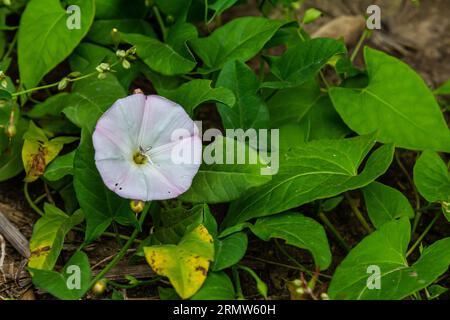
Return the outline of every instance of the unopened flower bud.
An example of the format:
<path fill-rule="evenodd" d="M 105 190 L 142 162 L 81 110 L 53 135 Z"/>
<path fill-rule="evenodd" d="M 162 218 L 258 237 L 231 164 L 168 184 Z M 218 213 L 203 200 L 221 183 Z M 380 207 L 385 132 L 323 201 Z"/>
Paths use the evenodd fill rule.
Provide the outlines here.
<path fill-rule="evenodd" d="M 128 60 L 124 59 L 122 62 L 122 67 L 125 69 L 129 69 L 131 66 L 130 62 Z"/>
<path fill-rule="evenodd" d="M 16 127 L 13 123 L 9 123 L 11 124 L 8 124 L 5 130 L 5 133 L 7 137 L 11 139 L 15 136 L 17 131 Z"/>
<path fill-rule="evenodd" d="M 99 73 L 98 75 L 98 79 L 102 80 L 106 78 L 108 76 L 104 73 Z"/>
<path fill-rule="evenodd" d="M 298 288 L 295 290 L 297 294 L 302 295 L 305 293 L 304 289 L 302 288 Z"/>
<path fill-rule="evenodd" d="M 323 300 L 329 300 L 329 297 L 327 293 L 321 293 L 320 298 Z"/>
<path fill-rule="evenodd" d="M 137 214 L 141 213 L 143 211 L 145 204 L 145 202 L 140 200 L 131 200 L 130 203 L 131 210 Z"/>
<path fill-rule="evenodd" d="M 106 279 L 102 279 L 98 281 L 97 281 L 92 288 L 92 290 L 95 295 L 99 295 L 103 294 L 106 289 L 107 285 L 107 281 Z"/>
<path fill-rule="evenodd" d="M 297 2 L 293 2 L 292 1 L 291 6 L 294 10 L 298 10 L 301 8 L 301 4 L 300 1 L 295 1 Z"/>
<path fill-rule="evenodd" d="M 68 83 L 68 78 L 64 77 L 58 84 L 58 90 L 60 90 L 60 91 L 65 89 L 67 87 Z"/>
<path fill-rule="evenodd" d="M 124 50 L 118 50 L 117 49 L 116 54 L 119 58 L 124 58 L 127 54 Z"/>
<path fill-rule="evenodd" d="M 120 40 L 121 40 L 120 34 L 117 28 L 113 28 L 111 31 L 111 35 L 113 44 L 116 46 L 118 46 L 120 44 Z"/>
<path fill-rule="evenodd" d="M 302 280 L 296 279 L 292 281 L 293 284 L 298 287 L 301 286 L 302 282 L 300 281 Z"/>
<path fill-rule="evenodd" d="M 6 89 L 8 84 L 6 79 L 3 79 L 1 82 L 1 86 Z"/>
<path fill-rule="evenodd" d="M 166 20 L 168 24 L 172 24 L 175 20 L 173 16 L 172 15 L 168 15 L 166 19 Z"/>
<path fill-rule="evenodd" d="M 96 68 L 96 69 L 99 73 L 103 73 L 103 72 L 111 70 L 110 69 L 110 65 L 107 63 L 100 63 Z"/>
<path fill-rule="evenodd" d="M 72 72 L 66 77 L 70 78 L 74 78 L 78 77 L 82 75 L 82 73 L 78 71 L 74 71 Z"/>

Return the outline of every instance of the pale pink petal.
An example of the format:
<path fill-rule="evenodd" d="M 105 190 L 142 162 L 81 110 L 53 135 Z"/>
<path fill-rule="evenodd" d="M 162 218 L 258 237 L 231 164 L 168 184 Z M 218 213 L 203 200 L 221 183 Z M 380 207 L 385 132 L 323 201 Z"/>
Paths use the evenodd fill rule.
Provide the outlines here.
<path fill-rule="evenodd" d="M 154 95 L 149 95 L 146 100 L 146 105 L 140 129 L 139 138 L 140 145 L 144 148 L 153 148 L 172 142 L 172 134 L 176 134 L 175 130 L 183 130 L 184 128 L 185 135 L 194 135 L 198 130 L 195 124 L 182 107 L 175 103 L 165 98 Z"/>
<path fill-rule="evenodd" d="M 102 160 L 96 161 L 96 165 L 105 184 L 108 188 L 120 196 L 124 198 L 147 201 L 147 180 L 145 179 L 145 175 L 140 167 L 128 161 L 118 160 Z"/>
<path fill-rule="evenodd" d="M 139 130 L 143 117 L 146 97 L 142 94 L 134 94 L 127 97 L 117 100 L 100 118 L 97 123 L 96 128 L 104 129 L 111 133 L 114 139 L 130 146 L 136 147 Z"/>
<path fill-rule="evenodd" d="M 149 153 L 150 158 L 154 164 L 154 166 L 161 176 L 160 181 L 164 182 L 165 179 L 168 183 L 173 188 L 167 192 L 166 196 L 175 197 L 185 192 L 190 188 L 193 179 L 199 170 L 202 148 L 201 140 L 199 136 L 193 136 L 153 149 Z M 181 150 L 181 154 L 177 151 Z M 153 195 L 149 194 L 150 198 Z"/>
<path fill-rule="evenodd" d="M 162 97 L 156 96 L 145 96 L 141 94 L 137 94 L 118 100 L 98 121 L 93 137 L 96 165 L 107 187 L 122 197 L 132 199 L 148 201 L 174 198 L 187 190 L 191 185 L 193 178 L 198 171 L 201 159 L 202 147 L 198 129 L 182 107 Z M 133 157 L 138 151 L 145 152 L 149 157 L 149 161 L 144 164 L 135 164 Z"/>

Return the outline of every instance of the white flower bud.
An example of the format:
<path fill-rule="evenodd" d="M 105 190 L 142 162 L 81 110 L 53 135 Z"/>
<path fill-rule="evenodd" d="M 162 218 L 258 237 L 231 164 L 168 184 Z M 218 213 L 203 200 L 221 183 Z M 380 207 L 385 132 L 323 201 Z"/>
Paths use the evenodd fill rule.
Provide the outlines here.
<path fill-rule="evenodd" d="M 131 66 L 130 62 L 128 60 L 124 59 L 122 62 L 122 67 L 125 69 L 129 69 Z"/>
<path fill-rule="evenodd" d="M 63 79 L 62 78 L 58 84 L 58 90 L 60 90 L 60 91 L 65 89 L 67 87 L 68 83 L 68 80 L 65 76 Z"/>

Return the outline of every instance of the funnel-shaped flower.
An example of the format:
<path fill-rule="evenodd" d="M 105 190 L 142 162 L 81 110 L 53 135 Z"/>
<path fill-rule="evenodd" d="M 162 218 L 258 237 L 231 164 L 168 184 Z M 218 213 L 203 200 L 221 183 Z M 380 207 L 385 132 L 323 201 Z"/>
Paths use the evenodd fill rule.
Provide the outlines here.
<path fill-rule="evenodd" d="M 122 197 L 126 198 L 146 201 L 167 199 L 176 197 L 184 192 L 190 187 L 192 180 L 199 168 L 201 157 L 202 147 L 198 129 L 182 107 L 171 101 L 159 96 L 152 95 L 135 94 L 116 101 L 112 107 L 104 113 L 97 123 L 93 136 L 93 143 L 95 150 L 95 162 L 102 178 L 107 187 Z"/>

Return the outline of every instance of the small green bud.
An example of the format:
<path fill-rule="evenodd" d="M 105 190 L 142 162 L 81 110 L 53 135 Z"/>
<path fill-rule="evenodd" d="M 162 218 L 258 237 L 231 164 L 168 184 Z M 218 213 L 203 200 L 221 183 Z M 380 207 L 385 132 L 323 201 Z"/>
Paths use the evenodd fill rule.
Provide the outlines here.
<path fill-rule="evenodd" d="M 70 78 L 74 78 L 78 77 L 82 75 L 82 73 L 78 71 L 74 71 L 72 72 L 66 77 Z"/>
<path fill-rule="evenodd" d="M 172 24 L 175 20 L 173 16 L 172 15 L 168 15 L 166 19 L 166 20 L 168 24 Z"/>
<path fill-rule="evenodd" d="M 304 289 L 302 288 L 298 288 L 295 290 L 297 294 L 302 295 L 305 293 Z"/>
<path fill-rule="evenodd" d="M 100 295 L 104 293 L 106 289 L 107 285 L 107 281 L 106 279 L 102 279 L 98 281 L 97 281 L 92 288 L 93 293 L 96 295 Z"/>
<path fill-rule="evenodd" d="M 121 38 L 120 33 L 117 28 L 113 28 L 111 31 L 111 35 L 113 43 L 116 46 L 118 46 L 120 43 Z"/>
<path fill-rule="evenodd" d="M 117 50 L 116 52 L 116 56 L 118 56 L 120 58 L 124 58 L 127 54 L 128 53 L 123 50 Z"/>
<path fill-rule="evenodd" d="M 293 280 L 292 282 L 295 286 L 300 287 L 302 284 L 301 280 L 297 279 Z"/>
<path fill-rule="evenodd" d="M 6 136 L 11 139 L 16 135 L 17 131 L 16 127 L 13 123 L 9 123 L 5 130 L 5 132 Z"/>
<path fill-rule="evenodd" d="M 68 83 L 69 82 L 67 77 L 62 78 L 58 84 L 58 90 L 61 91 L 65 89 L 67 87 Z"/>
<path fill-rule="evenodd" d="M 106 78 L 108 76 L 104 73 L 99 73 L 98 75 L 98 79 L 102 80 Z"/>
<path fill-rule="evenodd" d="M 109 71 L 110 69 L 110 65 L 107 63 L 101 63 L 96 67 L 96 71 L 100 72 L 98 73 L 103 73 Z"/>
<path fill-rule="evenodd" d="M 320 298 L 323 300 L 329 300 L 329 297 L 327 293 L 321 293 Z"/>
<path fill-rule="evenodd" d="M 137 214 L 141 213 L 143 211 L 145 204 L 145 202 L 140 200 L 131 200 L 130 202 L 130 206 L 131 210 Z"/>
<path fill-rule="evenodd" d="M 130 62 L 128 60 L 124 59 L 122 62 L 122 67 L 125 69 L 129 69 L 131 66 Z"/>

